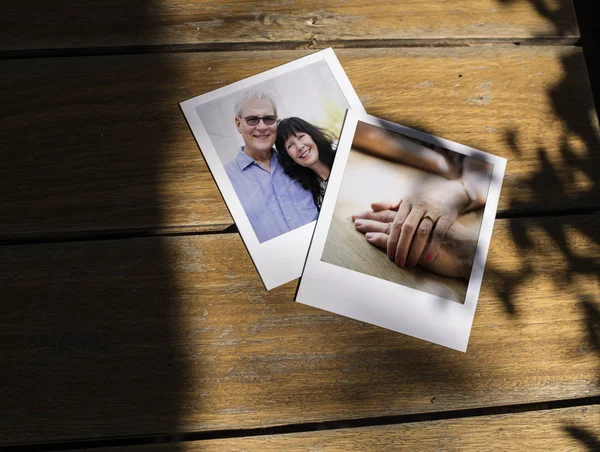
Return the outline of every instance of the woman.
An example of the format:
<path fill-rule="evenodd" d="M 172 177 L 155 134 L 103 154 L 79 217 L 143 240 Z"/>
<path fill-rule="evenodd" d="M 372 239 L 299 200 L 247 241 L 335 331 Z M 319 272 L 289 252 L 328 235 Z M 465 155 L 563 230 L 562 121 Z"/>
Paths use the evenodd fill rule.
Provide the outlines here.
<path fill-rule="evenodd" d="M 291 177 L 299 181 L 303 187 L 311 192 L 317 209 L 320 211 L 335 155 L 332 138 L 328 133 L 298 117 L 290 117 L 280 121 L 277 127 L 277 136 L 275 144 L 278 152 L 278 158 L 286 173 Z"/>

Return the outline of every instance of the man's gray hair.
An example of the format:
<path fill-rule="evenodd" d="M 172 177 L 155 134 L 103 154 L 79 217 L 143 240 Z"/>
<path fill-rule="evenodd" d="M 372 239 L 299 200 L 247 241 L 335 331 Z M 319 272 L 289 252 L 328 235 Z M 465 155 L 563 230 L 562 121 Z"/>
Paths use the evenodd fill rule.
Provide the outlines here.
<path fill-rule="evenodd" d="M 264 92 L 260 91 L 249 91 L 244 94 L 244 96 L 237 101 L 234 106 L 234 112 L 237 117 L 241 117 L 242 111 L 243 106 L 247 101 L 257 99 L 264 100 L 268 102 L 272 105 L 274 114 L 277 115 L 277 107 L 275 102 L 272 96 Z"/>

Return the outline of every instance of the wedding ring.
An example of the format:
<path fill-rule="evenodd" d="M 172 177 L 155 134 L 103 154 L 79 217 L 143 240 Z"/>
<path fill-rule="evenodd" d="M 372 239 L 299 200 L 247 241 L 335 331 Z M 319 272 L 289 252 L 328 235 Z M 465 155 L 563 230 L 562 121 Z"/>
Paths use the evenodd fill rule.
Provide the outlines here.
<path fill-rule="evenodd" d="M 428 213 L 425 213 L 422 219 L 428 219 L 432 221 L 434 224 L 435 222 L 435 221 L 432 216 Z"/>

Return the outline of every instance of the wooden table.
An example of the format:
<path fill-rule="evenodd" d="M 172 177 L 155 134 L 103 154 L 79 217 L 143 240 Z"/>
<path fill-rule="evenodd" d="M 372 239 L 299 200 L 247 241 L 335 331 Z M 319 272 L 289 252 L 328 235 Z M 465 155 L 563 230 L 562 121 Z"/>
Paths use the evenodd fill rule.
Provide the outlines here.
<path fill-rule="evenodd" d="M 549 449 L 597 449 L 600 444 L 600 301 L 599 132 L 581 49 L 574 46 L 578 31 L 571 1 L 474 0 L 390 2 L 354 1 L 229 1 L 45 2 L 4 2 L 0 16 L 0 242 L 0 445 L 15 451 L 99 447 L 109 450 L 248 450 Z M 505 157 L 509 162 L 468 352 L 464 354 L 293 302 L 296 281 L 266 293 L 181 113 L 177 103 L 331 45 L 369 113 Z"/>

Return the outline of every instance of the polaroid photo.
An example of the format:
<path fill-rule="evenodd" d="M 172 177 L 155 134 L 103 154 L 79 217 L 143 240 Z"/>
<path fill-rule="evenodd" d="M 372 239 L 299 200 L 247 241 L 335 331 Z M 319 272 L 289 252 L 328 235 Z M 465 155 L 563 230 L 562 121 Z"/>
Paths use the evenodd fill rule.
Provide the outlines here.
<path fill-rule="evenodd" d="M 326 49 L 181 103 L 184 114 L 262 280 L 268 290 L 300 277 L 316 222 L 347 109 L 365 111 L 332 49 Z"/>
<path fill-rule="evenodd" d="M 505 159 L 441 138 L 357 112 L 348 111 L 325 197 L 295 301 L 462 351 L 466 350 L 481 284 L 506 164 Z"/>

